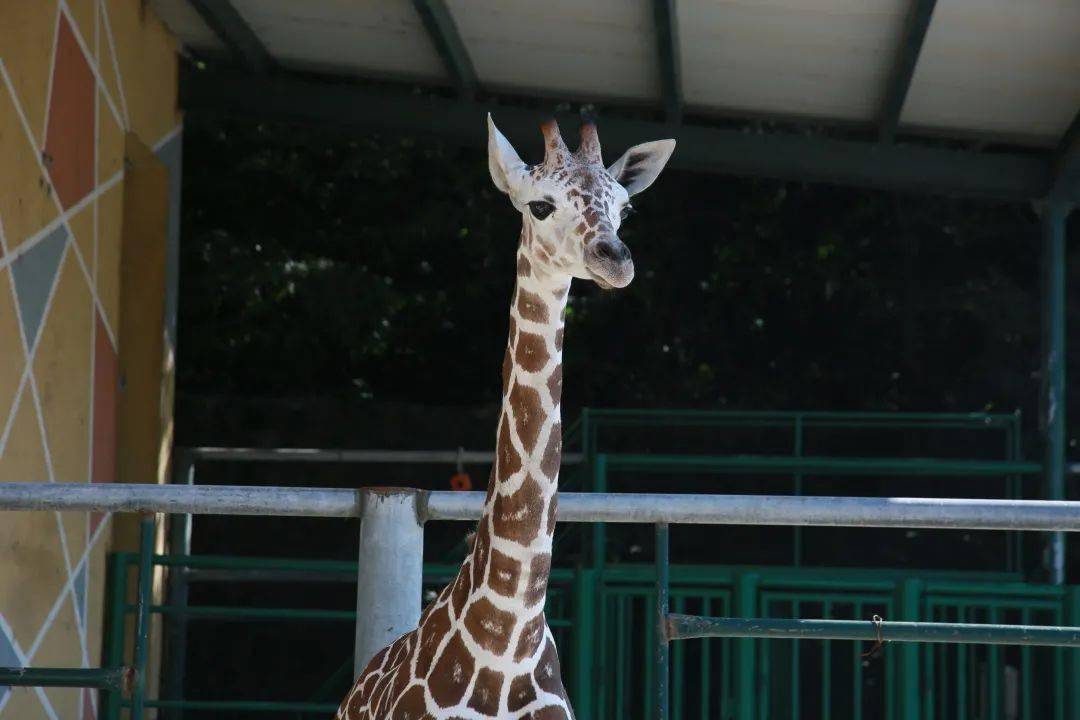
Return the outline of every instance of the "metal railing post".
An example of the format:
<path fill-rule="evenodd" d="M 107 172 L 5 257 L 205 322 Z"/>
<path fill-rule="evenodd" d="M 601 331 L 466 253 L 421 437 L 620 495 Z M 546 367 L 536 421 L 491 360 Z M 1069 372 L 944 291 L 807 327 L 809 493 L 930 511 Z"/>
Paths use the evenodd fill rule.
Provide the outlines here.
<path fill-rule="evenodd" d="M 898 675 L 900 720 L 919 720 L 922 700 L 920 689 L 921 684 L 920 649 L 917 645 L 909 643 L 899 647 L 899 662 Z M 920 610 L 923 588 L 923 582 L 918 579 L 905 579 L 900 586 L 899 608 L 900 620 L 907 622 L 916 622 L 920 620 Z"/>
<path fill-rule="evenodd" d="M 1066 251 L 1065 228 L 1070 206 L 1060 201 L 1049 201 L 1039 205 L 1042 234 L 1042 375 L 1041 379 L 1040 428 L 1043 438 L 1043 465 L 1046 499 L 1061 500 L 1065 497 L 1066 412 L 1065 382 L 1066 353 Z M 1045 565 L 1051 582 L 1059 585 L 1065 582 L 1065 540 L 1062 532 L 1052 532 L 1048 537 Z"/>
<path fill-rule="evenodd" d="M 756 708 L 757 692 L 755 671 L 756 667 L 755 659 L 756 641 L 750 638 L 740 638 L 735 641 L 736 650 L 735 673 L 735 699 L 736 707 L 735 716 L 737 720 L 756 720 Z M 753 618 L 757 616 L 757 602 L 760 577 L 757 573 L 740 573 L 735 579 L 734 598 L 735 615 L 740 618 Z"/>
<path fill-rule="evenodd" d="M 656 677 L 655 699 L 657 720 L 669 720 L 669 650 L 668 624 L 669 604 L 669 554 L 670 532 L 668 523 L 657 523 L 655 527 L 656 541 L 655 547 L 656 597 L 656 626 L 655 649 Z"/>
<path fill-rule="evenodd" d="M 421 613 L 423 548 L 423 514 L 421 504 L 426 494 L 419 490 L 404 488 L 366 488 L 361 491 L 361 519 L 358 560 L 356 637 L 354 656 L 354 676 L 358 676 L 377 652 L 416 627 Z"/>
<path fill-rule="evenodd" d="M 165 616 L 166 630 L 166 658 L 163 669 L 162 684 L 162 697 L 171 700 L 183 700 L 187 650 L 188 618 L 183 611 Z M 169 517 L 169 554 L 187 558 L 191 553 L 192 514 L 177 514 Z M 174 565 L 168 569 L 167 602 L 172 607 L 187 608 L 189 593 L 188 582 L 189 568 L 183 565 Z M 186 448 L 179 448 L 176 453 L 174 463 L 173 484 L 194 485 L 195 466 L 193 453 Z M 164 709 L 162 715 L 169 720 L 183 720 L 183 708 Z"/>
<path fill-rule="evenodd" d="M 134 676 L 131 705 L 131 720 L 143 720 L 146 696 L 148 656 L 148 644 L 150 629 L 150 612 L 153 566 L 152 562 L 155 530 L 155 515 L 150 514 L 143 517 L 140 523 L 140 546 L 134 658 Z"/>

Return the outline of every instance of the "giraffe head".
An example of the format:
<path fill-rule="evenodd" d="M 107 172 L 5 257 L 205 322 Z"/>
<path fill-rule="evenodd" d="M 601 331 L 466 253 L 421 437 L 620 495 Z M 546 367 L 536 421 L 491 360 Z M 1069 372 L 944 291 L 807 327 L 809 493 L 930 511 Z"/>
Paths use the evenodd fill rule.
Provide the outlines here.
<path fill-rule="evenodd" d="M 531 166 L 525 164 L 506 138 L 495 126 L 489 113 L 488 120 L 489 169 L 494 183 L 523 215 L 522 242 L 531 264 L 549 274 L 591 279 L 604 289 L 626 287 L 634 277 L 634 267 L 629 248 L 617 237 L 620 226 L 632 210 L 630 197 L 649 187 L 665 166 L 674 149 L 675 140 L 660 140 L 633 146 L 614 164 L 604 168 L 595 124 L 581 126 L 581 140 L 577 151 L 570 153 L 554 120 L 544 123 L 545 155 L 542 163 Z"/>

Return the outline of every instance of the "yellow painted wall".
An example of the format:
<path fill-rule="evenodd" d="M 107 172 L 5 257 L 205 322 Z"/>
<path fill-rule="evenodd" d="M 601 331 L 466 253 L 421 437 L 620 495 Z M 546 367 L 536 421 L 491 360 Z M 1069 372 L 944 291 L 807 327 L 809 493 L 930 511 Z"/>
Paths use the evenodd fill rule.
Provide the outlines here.
<path fill-rule="evenodd" d="M 178 178 L 157 166 L 147 187 L 131 188 L 125 158 L 153 167 L 155 152 L 175 158 L 181 120 L 177 108 L 177 43 L 142 0 L 0 0 L 0 482 L 72 483 L 164 480 L 168 457 L 172 381 L 162 313 L 151 328 L 139 308 L 163 305 L 164 212 L 174 213 L 167 186 Z M 106 552 L 128 542 L 127 533 L 111 517 L 87 513 L 0 513 L 0 665 L 95 667 L 101 664 Z M 97 694 L 76 689 L 0 689 L 0 720 L 46 718 L 85 720 L 98 717 Z M 123 435 L 132 418 L 158 418 L 155 433 Z M 155 248 L 132 246 L 150 216 L 158 231 Z M 147 330 L 156 331 L 153 349 L 138 349 Z M 146 263 L 153 285 L 141 284 L 138 263 Z M 138 465 L 119 463 L 130 451 L 145 461 Z M 124 372 L 139 380 L 132 390 L 122 381 Z"/>

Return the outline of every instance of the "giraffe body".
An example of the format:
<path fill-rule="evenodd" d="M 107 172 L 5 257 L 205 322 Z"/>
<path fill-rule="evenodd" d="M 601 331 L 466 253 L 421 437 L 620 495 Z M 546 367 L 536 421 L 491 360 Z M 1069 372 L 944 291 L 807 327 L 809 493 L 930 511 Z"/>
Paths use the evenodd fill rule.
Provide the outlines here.
<path fill-rule="evenodd" d="M 489 482 L 484 510 L 469 554 L 456 577 L 423 612 L 417 627 L 374 656 L 340 706 L 337 717 L 347 720 L 572 720 L 573 714 L 561 678 L 556 647 L 544 614 L 555 523 L 561 443 L 563 317 L 572 278 L 592 279 L 604 288 L 623 287 L 633 278 L 633 262 L 616 233 L 628 207 L 629 196 L 651 184 L 673 151 L 673 140 L 636 145 L 609 169 L 602 166 L 595 126 L 584 126 L 579 151 L 570 155 L 553 121 L 545 125 L 545 161 L 538 166 L 527 167 L 489 119 L 489 165 L 494 182 L 524 215 L 517 257 L 517 279 L 510 309 L 509 336 L 502 367 L 503 403 L 496 438 L 496 460 Z"/>

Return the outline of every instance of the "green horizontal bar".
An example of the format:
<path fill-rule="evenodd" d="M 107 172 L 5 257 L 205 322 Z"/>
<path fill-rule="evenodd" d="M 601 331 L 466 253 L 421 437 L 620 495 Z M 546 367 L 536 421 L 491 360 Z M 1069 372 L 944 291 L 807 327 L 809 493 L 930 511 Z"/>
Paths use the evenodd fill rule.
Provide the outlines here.
<path fill-rule="evenodd" d="M 300 619 L 334 621 L 355 621 L 355 612 L 317 609 L 265 608 L 236 606 L 185 606 L 151 605 L 150 613 L 170 615 L 182 615 L 193 618 L 214 619 L 229 619 L 236 618 L 250 620 L 296 620 Z M 129 613 L 135 610 L 135 605 L 125 605 L 124 610 Z"/>
<path fill-rule="evenodd" d="M 34 667 L 22 668 L 0 667 L 0 687 L 14 686 L 25 687 L 47 687 L 92 688 L 118 691 L 124 688 L 128 668 L 48 668 Z"/>
<path fill-rule="evenodd" d="M 201 710 L 220 710 L 243 712 L 287 712 L 334 713 L 338 708 L 337 704 L 303 702 L 273 701 L 225 701 L 203 700 L 147 700 L 145 704 L 147 708 Z M 131 704 L 124 702 L 123 707 L 129 707 Z"/>
<path fill-rule="evenodd" d="M 673 614 L 668 617 L 669 638 L 673 640 L 714 637 L 735 637 L 781 639 L 876 641 L 879 637 L 885 641 L 1057 646 L 1080 647 L 1080 627 L 1070 627 L 885 621 L 877 623 L 867 620 L 781 619 L 753 619 L 705 617 Z"/>
<path fill-rule="evenodd" d="M 684 455 L 645 455 L 607 454 L 608 468 L 625 470 L 676 469 L 699 469 L 717 471 L 784 474 L 795 473 L 843 475 L 851 474 L 886 475 L 980 476 L 985 475 L 1038 475 L 1041 471 L 1041 464 L 1019 461 L 952 460 L 928 458 L 874 458 L 800 457 L 756 455 L 702 456 Z"/>
<path fill-rule="evenodd" d="M 599 409 L 589 408 L 590 421 L 618 418 L 635 417 L 652 418 L 673 417 L 697 419 L 701 418 L 734 419 L 742 418 L 788 420 L 800 419 L 807 420 L 893 420 L 916 421 L 957 421 L 977 423 L 998 422 L 1015 422 L 1015 415 L 1008 413 L 909 413 L 875 412 L 799 411 L 729 411 L 678 409 Z"/>
<path fill-rule="evenodd" d="M 1058 599 L 1064 597 L 1066 589 L 1060 586 L 1026 584 L 1017 582 L 1001 583 L 988 583 L 938 582 L 931 581 L 927 583 L 925 592 L 929 594 L 979 596 L 1016 596 Z"/>

